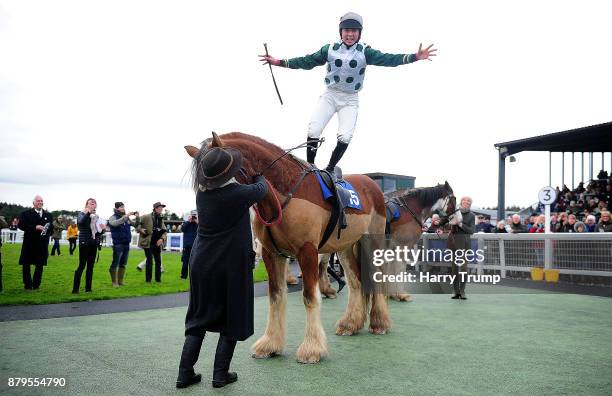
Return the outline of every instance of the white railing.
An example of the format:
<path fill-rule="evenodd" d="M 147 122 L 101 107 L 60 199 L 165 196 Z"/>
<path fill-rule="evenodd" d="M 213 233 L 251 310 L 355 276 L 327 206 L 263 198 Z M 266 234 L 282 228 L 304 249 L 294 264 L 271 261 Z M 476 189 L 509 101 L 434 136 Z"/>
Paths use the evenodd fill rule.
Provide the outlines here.
<path fill-rule="evenodd" d="M 2 229 L 0 233 L 0 239 L 3 244 L 8 244 L 23 243 L 23 236 L 24 232 L 21 230 L 15 230 Z M 183 233 L 167 233 L 167 242 L 165 248 L 166 251 L 181 251 L 183 247 Z M 111 232 L 105 232 L 101 245 L 109 247 L 113 245 L 112 240 Z M 139 233 L 132 233 L 132 238 L 130 243 L 130 247 L 135 249 L 138 248 Z M 60 245 L 67 245 L 70 243 L 66 238 L 66 231 L 63 231 L 60 241 Z M 50 245 L 54 243 L 52 238 L 50 238 Z"/>
<path fill-rule="evenodd" d="M 542 267 L 548 269 L 558 269 L 561 274 L 597 276 L 612 276 L 612 233 L 563 233 L 541 234 L 510 234 L 478 233 L 472 235 L 472 250 L 481 249 L 485 259 L 481 262 L 468 263 L 468 267 L 474 269 L 480 274 L 487 270 L 494 270 L 499 271 L 502 277 L 506 277 L 506 271 L 515 271 L 528 272 L 535 267 Z M 423 234 L 421 241 L 424 249 L 446 249 L 447 236 L 443 235 L 439 237 L 435 234 Z M 449 266 L 449 263 L 432 261 L 420 263 L 435 266 Z"/>

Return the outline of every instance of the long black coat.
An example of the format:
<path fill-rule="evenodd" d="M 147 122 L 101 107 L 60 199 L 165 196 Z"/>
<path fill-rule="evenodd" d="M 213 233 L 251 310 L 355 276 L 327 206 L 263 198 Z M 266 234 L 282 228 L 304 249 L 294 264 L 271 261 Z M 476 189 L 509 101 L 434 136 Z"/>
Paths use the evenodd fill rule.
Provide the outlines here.
<path fill-rule="evenodd" d="M 254 312 L 253 267 L 255 255 L 252 246 L 252 234 L 250 224 L 249 207 L 264 197 L 267 192 L 267 185 L 261 176 L 254 184 L 244 185 L 233 183 L 221 188 L 197 192 L 196 200 L 199 219 L 198 235 L 194 243 L 189 261 L 190 273 L 190 300 L 186 318 L 186 331 L 197 329 L 221 333 L 231 338 L 241 341 L 246 339 L 254 333 Z"/>
<path fill-rule="evenodd" d="M 48 212 L 43 210 L 42 218 L 34 209 L 29 209 L 20 214 L 19 228 L 24 231 L 24 236 L 19 263 L 21 265 L 47 265 L 49 238 L 53 231 L 53 216 Z M 50 224 L 45 236 L 41 236 L 41 231 L 36 230 L 37 225 L 45 226 L 48 222 Z"/>

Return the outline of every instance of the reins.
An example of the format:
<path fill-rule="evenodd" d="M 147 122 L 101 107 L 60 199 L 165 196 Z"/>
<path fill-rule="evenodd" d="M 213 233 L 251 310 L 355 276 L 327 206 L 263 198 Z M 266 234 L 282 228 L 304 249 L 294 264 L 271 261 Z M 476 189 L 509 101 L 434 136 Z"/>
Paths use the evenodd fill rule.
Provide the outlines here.
<path fill-rule="evenodd" d="M 269 186 L 269 190 L 273 195 L 277 211 L 277 215 L 271 219 L 267 221 L 264 219 L 260 212 L 257 204 L 253 205 L 258 220 L 266 227 L 270 227 L 281 223 L 282 219 L 282 212 L 292 198 L 294 194 L 302 183 L 307 175 L 315 171 L 314 167 L 307 168 L 301 163 L 299 161 L 295 161 L 302 169 L 300 177 L 288 194 L 284 202 L 281 204 L 279 199 L 271 183 L 266 178 L 266 182 Z M 263 175 L 268 170 L 277 162 L 295 150 L 306 147 L 313 142 L 308 142 L 308 141 L 284 151 L 284 153 L 274 160 L 262 170 L 259 174 Z M 314 142 L 317 143 L 317 149 L 324 141 L 324 137 Z M 248 176 L 242 168 L 241 171 L 242 175 L 248 180 Z"/>

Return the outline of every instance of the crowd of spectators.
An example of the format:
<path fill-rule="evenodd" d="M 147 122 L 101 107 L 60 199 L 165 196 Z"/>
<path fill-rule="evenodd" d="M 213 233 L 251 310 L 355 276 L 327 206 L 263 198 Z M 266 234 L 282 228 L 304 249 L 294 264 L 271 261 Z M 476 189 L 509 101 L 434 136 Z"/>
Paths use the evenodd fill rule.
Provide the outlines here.
<path fill-rule="evenodd" d="M 604 170 L 598 174 L 597 180 L 590 181 L 586 186 L 581 181 L 575 189 L 571 190 L 565 185 L 561 188 L 557 187 L 557 199 L 551 206 L 551 219 L 550 228 L 551 232 L 563 233 L 600 232 L 612 232 L 612 216 L 610 212 L 612 201 L 612 178 Z M 481 214 L 477 215 L 475 233 L 544 233 L 546 219 L 543 214 L 544 208 L 540 207 L 524 219 L 520 215 L 516 214 L 507 217 L 507 219 L 498 221 L 496 225 L 491 224 L 490 218 Z M 431 219 L 431 223 L 423 228 L 423 232 L 434 233 L 440 228 L 440 218 L 434 214 Z"/>
<path fill-rule="evenodd" d="M 561 188 L 557 187 L 557 199 L 551 206 L 551 219 L 550 228 L 552 232 L 578 233 L 583 232 L 612 232 L 612 223 L 610 211 L 610 205 L 612 201 L 612 179 L 604 170 L 598 174 L 598 179 L 590 181 L 586 186 L 581 181 L 575 189 L 571 190 L 565 185 Z M 507 219 L 506 231 L 513 233 L 533 233 L 544 232 L 545 220 L 542 206 L 522 222 L 519 215 L 513 215 Z"/>
<path fill-rule="evenodd" d="M 0 229 L 7 228 L 12 231 L 22 230 L 24 234 L 19 263 L 22 267 L 25 290 L 37 290 L 41 285 L 43 269 L 47 264 L 50 238 L 53 242 L 50 256 L 62 255 L 60 244 L 64 230 L 69 244 L 68 252 L 71 257 L 78 248 L 78 265 L 74 273 L 73 293 L 79 293 L 82 272 L 86 269 L 85 284 L 85 292 L 91 292 L 93 271 L 105 234 L 112 234 L 113 246 L 113 256 L 109 271 L 112 285 L 116 287 L 122 286 L 133 232 L 138 233 L 138 245 L 143 248 L 147 259 L 142 263 L 146 269 L 145 280 L 151 284 L 153 261 L 155 262 L 155 281 L 160 283 L 163 270 L 161 263 L 161 251 L 165 242 L 167 232 L 184 232 L 184 238 L 187 242 L 182 257 L 183 264 L 180 277 L 187 280 L 190 247 L 189 241 L 193 242 L 197 228 L 197 212 L 192 212 L 188 220 L 178 224 L 166 224 L 161 212 L 166 205 L 156 202 L 151 213 L 140 216 L 138 212 L 126 212 L 122 202 L 116 202 L 113 216 L 107 221 L 96 215 L 96 201 L 92 198 L 88 199 L 85 207 L 76 220 L 69 216 L 59 216 L 54 219 L 50 212 L 43 210 L 43 198 L 37 195 L 33 201 L 33 208 L 23 211 L 19 218 L 14 218 L 9 222 L 0 215 Z M 16 242 L 16 233 L 6 234 L 8 242 Z M 0 255 L 0 293 L 2 290 L 2 263 Z M 30 266 L 35 266 L 34 277 L 30 273 Z"/>

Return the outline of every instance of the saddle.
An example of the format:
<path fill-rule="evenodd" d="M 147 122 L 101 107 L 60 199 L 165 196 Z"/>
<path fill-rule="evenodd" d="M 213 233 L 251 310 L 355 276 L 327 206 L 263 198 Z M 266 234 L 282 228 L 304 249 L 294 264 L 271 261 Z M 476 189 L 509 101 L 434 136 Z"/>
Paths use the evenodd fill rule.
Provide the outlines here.
<path fill-rule="evenodd" d="M 337 238 L 340 239 L 341 231 L 347 227 L 347 222 L 344 210 L 351 205 L 352 193 L 342 185 L 344 182 L 340 168 L 336 166 L 333 176 L 328 170 L 319 170 L 315 171 L 322 183 L 323 195 L 325 200 L 331 203 L 332 207 L 332 212 L 330 218 L 318 247 L 319 249 L 328 241 L 337 224 L 338 226 L 338 233 Z M 327 191 L 323 188 L 326 187 Z"/>
<path fill-rule="evenodd" d="M 391 232 L 391 224 L 399 219 L 401 215 L 400 206 L 393 198 L 389 198 L 385 197 L 386 220 L 385 233 L 386 236 L 389 236 Z"/>

